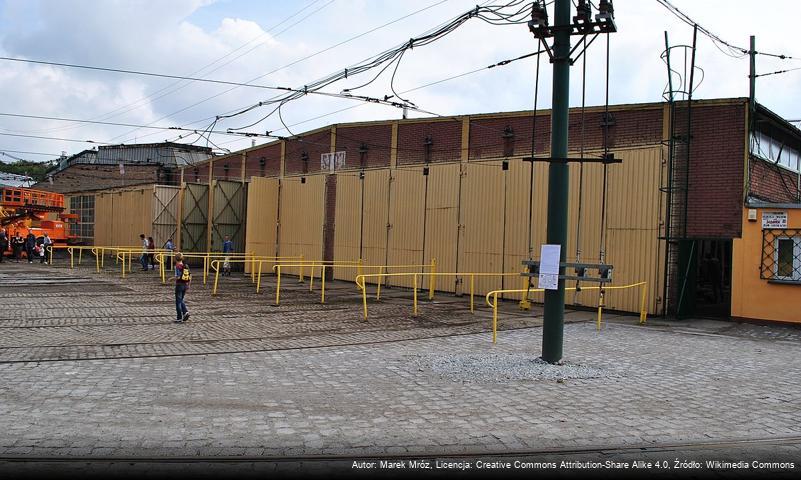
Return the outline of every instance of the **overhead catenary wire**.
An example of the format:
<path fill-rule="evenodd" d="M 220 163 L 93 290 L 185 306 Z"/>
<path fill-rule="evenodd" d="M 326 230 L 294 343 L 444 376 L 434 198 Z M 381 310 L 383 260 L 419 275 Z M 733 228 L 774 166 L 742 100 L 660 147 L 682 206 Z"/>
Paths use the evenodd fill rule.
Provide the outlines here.
<path fill-rule="evenodd" d="M 655 0 L 667 9 L 675 16 L 685 23 L 691 26 L 697 26 L 700 32 L 712 40 L 714 45 L 725 54 L 734 58 L 743 58 L 749 55 L 749 49 L 734 45 L 724 40 L 699 24 L 679 9 L 668 0 Z M 764 52 L 754 52 L 755 54 L 773 57 L 783 60 L 801 60 L 801 57 L 792 56 L 784 54 L 780 54 Z M 726 52 L 721 46 L 722 45 L 730 51 Z"/>
<path fill-rule="evenodd" d="M 193 81 L 190 80 L 178 87 L 170 90 L 171 87 L 181 84 L 183 80 L 179 80 L 168 85 L 150 94 L 135 101 L 117 108 L 97 117 L 92 118 L 92 120 L 104 120 L 113 118 L 141 107 L 145 105 L 144 101 L 149 99 L 156 100 L 163 98 L 189 85 Z M 249 45 L 258 40 L 320 1 L 321 0 L 313 0 L 313 1 L 280 22 L 269 28 L 265 33 L 260 35 L 213 61 L 194 71 L 187 76 L 187 79 L 203 71 Z M 292 28 L 323 9 L 336 0 L 331 0 L 291 25 L 273 35 L 273 38 L 278 36 Z M 229 64 L 254 50 L 266 42 L 262 42 L 254 47 L 219 65 L 205 74 L 212 73 Z M 24 131 L 15 131 L 15 133 L 40 133 L 56 131 L 64 131 L 77 127 L 59 127 L 54 129 L 48 129 Z"/>

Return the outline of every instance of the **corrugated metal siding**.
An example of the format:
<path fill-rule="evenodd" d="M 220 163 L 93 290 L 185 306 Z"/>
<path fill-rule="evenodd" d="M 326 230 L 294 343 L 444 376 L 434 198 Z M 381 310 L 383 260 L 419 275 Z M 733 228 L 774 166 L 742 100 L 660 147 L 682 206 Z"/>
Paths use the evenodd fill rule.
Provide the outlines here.
<path fill-rule="evenodd" d="M 171 238 L 175 241 L 177 235 L 178 219 L 178 207 L 180 187 L 164 186 L 155 186 L 154 193 L 152 218 L 153 218 L 152 228 L 154 241 L 157 248 L 161 248 L 165 244 L 167 240 Z"/>
<path fill-rule="evenodd" d="M 660 147 L 623 152 L 619 154 L 623 159 L 623 168 L 609 167 L 607 262 L 615 266 L 614 283 L 620 285 L 642 281 L 649 282 L 647 304 L 650 313 L 657 313 L 657 300 L 661 291 L 663 265 L 660 261 L 659 220 L 658 216 L 660 201 L 659 187 L 661 163 Z M 639 296 L 636 290 L 609 293 L 607 304 L 609 308 L 636 312 L 639 308 Z"/>
<path fill-rule="evenodd" d="M 462 185 L 461 222 L 464 226 L 462 235 L 463 253 L 459 263 L 459 272 L 501 272 L 502 266 L 504 197 L 503 199 L 504 176 L 501 167 L 501 161 L 490 163 L 470 163 L 465 166 L 466 170 Z M 477 277 L 474 284 L 477 293 L 501 288 L 500 279 L 488 277 Z M 459 291 L 470 293 L 470 277 L 463 277 L 463 282 Z"/>
<path fill-rule="evenodd" d="M 360 259 L 361 215 L 362 207 L 361 203 L 362 181 L 358 178 L 358 174 L 337 174 L 337 188 L 335 215 L 334 255 L 335 261 L 351 261 Z M 353 281 L 357 272 L 352 268 L 334 268 L 334 278 Z"/>
<path fill-rule="evenodd" d="M 458 270 L 462 272 L 520 273 L 523 260 L 529 257 L 529 201 L 531 193 L 530 164 L 511 158 L 508 171 L 501 170 L 502 161 L 466 163 L 460 191 L 460 164 L 431 165 L 428 178 L 422 174 L 423 166 L 388 170 L 369 170 L 365 175 L 363 254 L 365 264 L 421 264 L 436 256 L 440 272 L 456 269 L 457 236 L 461 242 Z M 608 166 L 607 231 L 607 262 L 615 266 L 614 285 L 649 281 L 648 311 L 655 314 L 661 285 L 660 248 L 658 240 L 660 146 L 616 151 L 624 163 Z M 280 235 L 280 255 L 303 254 L 306 259 L 319 259 L 322 249 L 322 230 L 324 218 L 324 175 L 311 175 L 303 185 L 297 177 L 285 180 L 281 188 Z M 570 166 L 569 242 L 565 252 L 568 262 L 576 259 L 576 236 L 580 232 L 581 260 L 590 263 L 598 262 L 600 238 L 603 166 L 594 164 L 585 164 L 583 188 L 579 188 L 579 164 Z M 335 257 L 338 261 L 358 258 L 361 205 L 361 181 L 353 173 L 338 176 L 336 206 Z M 537 161 L 534 166 L 532 241 L 533 258 L 538 259 L 541 245 L 546 242 L 548 165 Z M 609 291 L 606 302 L 608 308 L 632 311 L 639 310 L 639 292 L 632 290 L 625 292 Z M 476 294 L 500 288 L 514 289 L 523 288 L 523 279 L 510 275 L 502 281 L 498 278 L 481 278 L 476 283 Z M 576 295 L 568 291 L 567 302 L 597 306 L 598 291 L 586 291 Z M 439 279 L 438 290 L 453 290 L 453 279 Z M 578 207 L 580 190 L 582 201 L 581 225 L 578 233 Z M 411 286 L 411 280 L 392 279 L 394 285 Z M 352 279 L 353 272 L 336 272 L 339 278 Z M 466 278 L 459 291 L 469 292 L 469 284 Z M 462 236 L 458 237 L 458 222 L 463 225 Z M 542 294 L 534 294 L 532 300 L 542 301 Z M 425 253 L 422 247 L 425 217 Z M 98 213 L 104 207 L 98 202 Z"/>
<path fill-rule="evenodd" d="M 94 244 L 100 246 L 112 246 L 111 239 L 112 224 L 113 218 L 112 194 L 99 194 L 95 196 L 95 231 Z"/>
<path fill-rule="evenodd" d="M 206 184 L 186 183 L 183 196 L 182 215 L 183 217 L 182 222 L 181 249 L 185 252 L 207 252 L 208 209 L 208 198 L 209 186 Z"/>
<path fill-rule="evenodd" d="M 153 187 L 146 189 L 113 193 L 104 195 L 110 203 L 110 217 L 103 217 L 102 222 L 107 229 L 103 244 L 111 246 L 141 246 L 140 233 L 151 237 L 152 220 Z"/>
<path fill-rule="evenodd" d="M 212 221 L 212 244 L 210 250 L 214 251 L 221 250 L 225 235 L 230 236 L 236 252 L 243 252 L 245 235 L 246 211 L 246 184 L 236 181 L 215 181 L 213 202 L 214 210 Z"/>
<path fill-rule="evenodd" d="M 456 262 L 458 227 L 460 164 L 455 164 L 431 166 L 428 177 L 428 197 L 426 207 L 426 234 L 424 250 L 423 263 L 429 263 L 432 258 L 437 260 L 437 272 L 456 272 Z M 455 277 L 439 277 L 435 283 L 437 290 L 454 292 L 455 288 Z M 424 288 L 428 288 L 428 278 L 423 283 Z"/>
<path fill-rule="evenodd" d="M 325 174 L 306 176 L 305 185 L 299 177 L 286 178 L 282 181 L 279 219 L 280 223 L 279 234 L 279 255 L 286 256 L 303 255 L 305 260 L 320 260 L 322 256 L 322 235 L 324 220 Z"/>
<path fill-rule="evenodd" d="M 423 252 L 423 226 L 425 195 L 425 177 L 422 173 L 423 167 L 404 167 L 393 171 L 393 177 L 390 198 L 390 230 L 388 244 L 388 265 L 414 265 L 421 264 Z M 413 284 L 412 280 L 403 278 L 390 279 L 390 284 L 411 287 Z"/>
<path fill-rule="evenodd" d="M 261 256 L 274 256 L 276 252 L 276 240 L 278 216 L 278 194 L 279 190 L 278 179 L 272 178 L 253 177 L 247 189 L 246 241 L 245 250 Z M 272 264 L 263 264 L 262 269 L 263 273 L 271 272 Z"/>
<path fill-rule="evenodd" d="M 390 170 L 386 169 L 372 170 L 365 172 L 364 189 L 365 187 L 364 204 L 363 247 L 362 252 L 363 260 L 366 265 L 384 265 L 387 257 L 387 239 L 388 203 Z M 373 270 L 365 273 L 379 273 Z"/>

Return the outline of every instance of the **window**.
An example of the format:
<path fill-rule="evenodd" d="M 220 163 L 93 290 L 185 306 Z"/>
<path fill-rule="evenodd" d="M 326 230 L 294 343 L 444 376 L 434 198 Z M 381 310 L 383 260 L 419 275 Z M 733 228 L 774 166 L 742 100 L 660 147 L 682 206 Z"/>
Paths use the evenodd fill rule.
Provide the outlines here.
<path fill-rule="evenodd" d="M 797 281 L 801 281 L 801 237 L 796 238 L 776 238 L 776 250 L 775 254 L 776 258 L 775 275 L 777 279 Z"/>
<path fill-rule="evenodd" d="M 756 156 L 796 172 L 801 171 L 801 153 L 796 149 L 784 144 L 780 141 L 761 132 L 754 132 L 751 137 L 751 153 Z"/>
<path fill-rule="evenodd" d="M 801 229 L 763 229 L 762 261 L 760 278 L 782 282 L 791 282 L 801 284 Z"/>

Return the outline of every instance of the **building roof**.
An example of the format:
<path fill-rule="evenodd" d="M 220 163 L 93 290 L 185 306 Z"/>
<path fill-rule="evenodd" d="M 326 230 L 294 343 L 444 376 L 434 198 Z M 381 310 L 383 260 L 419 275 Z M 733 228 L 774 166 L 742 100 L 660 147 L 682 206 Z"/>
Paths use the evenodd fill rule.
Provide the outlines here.
<path fill-rule="evenodd" d="M 101 146 L 94 150 L 85 150 L 79 153 L 60 160 L 57 171 L 61 171 L 71 165 L 78 164 L 87 164 L 116 165 L 121 164 L 130 165 L 134 164 L 159 165 L 168 168 L 174 168 L 193 164 L 213 157 L 212 148 L 168 142 L 162 143 L 122 145 L 111 145 Z"/>
<path fill-rule="evenodd" d="M 0 172 L 0 186 L 17 187 L 29 187 L 35 183 L 34 179 L 32 177 L 10 173 Z"/>

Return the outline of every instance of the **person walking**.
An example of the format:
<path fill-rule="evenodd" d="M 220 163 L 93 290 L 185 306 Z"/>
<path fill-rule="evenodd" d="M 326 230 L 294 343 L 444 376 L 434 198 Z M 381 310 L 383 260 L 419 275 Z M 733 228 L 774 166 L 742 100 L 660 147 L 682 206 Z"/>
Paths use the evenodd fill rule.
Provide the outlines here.
<path fill-rule="evenodd" d="M 44 233 L 44 235 L 41 246 L 40 255 L 40 263 L 44 264 L 48 264 L 47 258 L 48 248 L 51 247 L 53 242 L 50 238 L 48 233 Z"/>
<path fill-rule="evenodd" d="M 33 263 L 34 251 L 36 248 L 36 237 L 29 229 L 29 231 L 25 239 L 25 243 L 24 247 L 26 252 L 27 260 L 28 258 L 28 263 Z"/>
<path fill-rule="evenodd" d="M 150 269 L 155 270 L 155 243 L 153 237 L 148 237 L 147 241 L 148 259 L 150 265 Z"/>
<path fill-rule="evenodd" d="M 140 258 L 140 262 L 143 271 L 148 270 L 148 265 L 147 250 L 149 244 L 144 234 L 140 234 L 139 236 L 142 243 L 142 250 Z"/>
<path fill-rule="evenodd" d="M 21 253 L 24 248 L 25 244 L 25 239 L 20 235 L 19 231 L 16 231 L 14 236 L 12 240 L 12 244 L 13 254 L 14 258 L 17 263 L 21 260 Z"/>
<path fill-rule="evenodd" d="M 231 268 L 230 261 L 231 257 L 230 254 L 233 253 L 233 243 L 230 239 L 230 236 L 226 235 L 224 237 L 223 250 L 223 254 L 225 254 L 223 268 L 223 276 L 230 276 Z"/>
<path fill-rule="evenodd" d="M 5 229 L 0 229 L 0 264 L 3 261 L 5 254 L 9 246 L 9 240 L 7 235 Z"/>
<path fill-rule="evenodd" d="M 179 252 L 175 256 L 174 280 L 175 284 L 176 318 L 175 323 L 182 323 L 188 320 L 190 316 L 185 303 L 185 296 L 190 284 L 191 280 L 188 267 L 183 260 L 183 254 Z"/>

